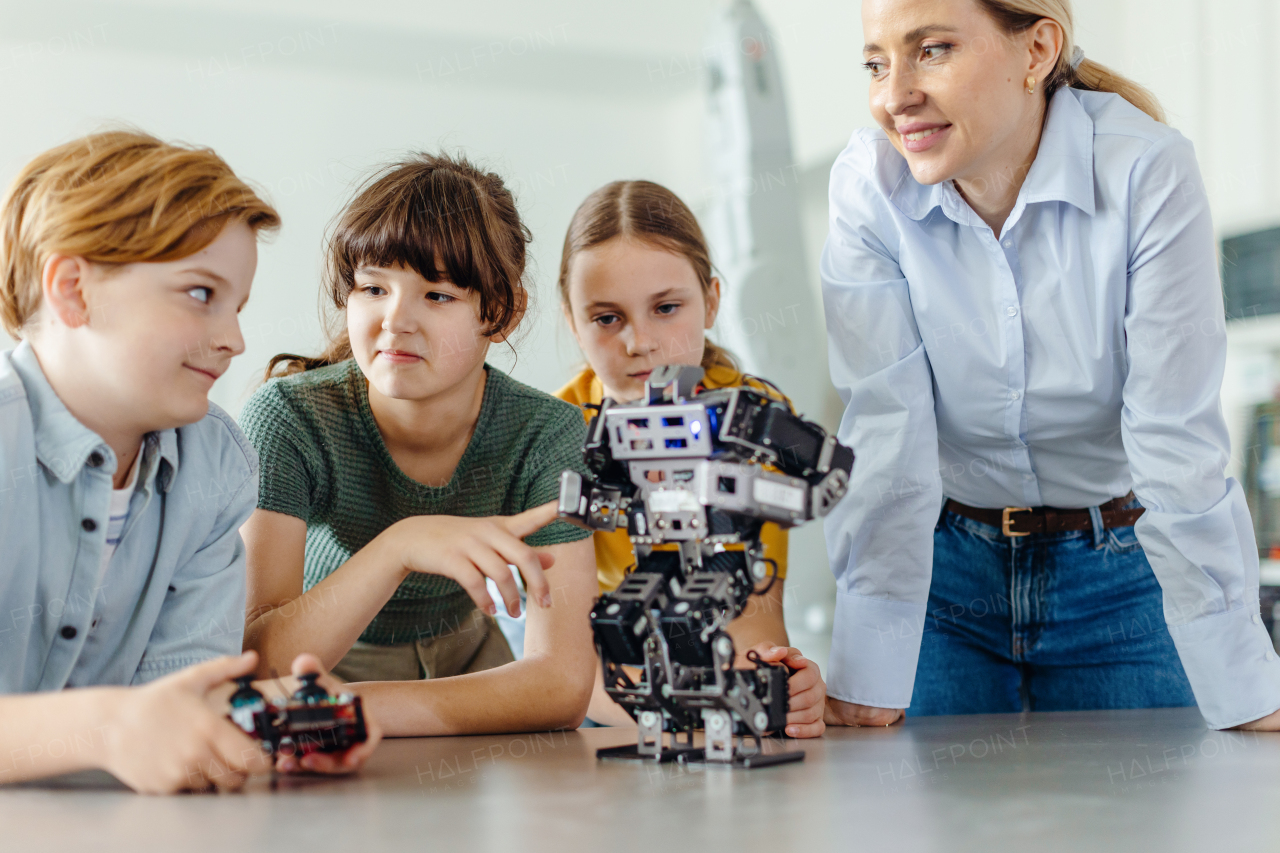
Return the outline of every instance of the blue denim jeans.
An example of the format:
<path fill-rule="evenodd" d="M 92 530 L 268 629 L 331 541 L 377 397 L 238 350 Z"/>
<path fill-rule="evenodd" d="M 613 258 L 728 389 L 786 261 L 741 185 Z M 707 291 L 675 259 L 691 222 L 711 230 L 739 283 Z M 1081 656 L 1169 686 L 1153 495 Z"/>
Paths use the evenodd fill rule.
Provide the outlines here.
<path fill-rule="evenodd" d="M 1194 697 L 1163 617 L 1161 590 L 1131 527 L 1005 537 L 997 528 L 945 511 L 935 529 L 935 552 L 928 607 L 909 716 L 1018 712 L 1028 703 L 1030 710 L 1040 711 L 1193 706 Z"/>

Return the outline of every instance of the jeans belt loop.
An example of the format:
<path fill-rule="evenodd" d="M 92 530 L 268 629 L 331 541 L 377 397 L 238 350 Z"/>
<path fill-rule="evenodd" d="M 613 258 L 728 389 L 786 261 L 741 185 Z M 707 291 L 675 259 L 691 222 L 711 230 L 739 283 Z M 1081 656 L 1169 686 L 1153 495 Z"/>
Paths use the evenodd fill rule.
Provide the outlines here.
<path fill-rule="evenodd" d="M 1002 512 L 1002 523 L 1001 527 L 1003 535 L 1007 537 L 1021 537 L 1030 535 L 1030 532 L 1016 532 L 1011 529 L 1012 520 L 1011 513 L 1018 512 L 1031 512 L 1031 507 L 1005 507 Z"/>
<path fill-rule="evenodd" d="M 1102 547 L 1105 541 L 1105 528 L 1100 507 L 1094 506 L 1090 506 L 1088 510 L 1093 529 L 1094 550 L 1098 549 Z"/>

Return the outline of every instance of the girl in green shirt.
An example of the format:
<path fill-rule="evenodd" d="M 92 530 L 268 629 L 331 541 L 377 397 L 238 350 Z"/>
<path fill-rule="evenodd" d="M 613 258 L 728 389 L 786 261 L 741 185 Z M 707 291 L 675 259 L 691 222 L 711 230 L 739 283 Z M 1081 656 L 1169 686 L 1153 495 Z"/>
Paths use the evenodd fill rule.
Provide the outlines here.
<path fill-rule="evenodd" d="M 523 282 L 529 235 L 502 180 L 458 158 L 417 154 L 371 177 L 340 217 L 329 240 L 326 291 L 342 322 L 320 358 L 278 355 L 267 369 L 268 381 L 247 403 L 240 420 L 262 459 L 258 508 L 241 530 L 248 553 L 248 606 L 245 646 L 259 652 L 261 673 L 283 668 L 303 648 L 353 685 L 389 735 L 462 734 L 576 727 L 584 717 L 592 687 L 594 659 L 588 613 L 595 591 L 594 556 L 588 532 L 554 520 L 559 474 L 566 468 L 582 469 L 583 420 L 576 408 L 514 380 L 484 362 L 490 344 L 506 342 L 524 315 L 529 298 Z M 508 564 L 517 566 L 529 593 L 524 658 L 515 662 L 492 617 L 497 607 L 486 591 L 486 578 L 495 581 L 510 615 L 519 615 L 519 591 Z"/>

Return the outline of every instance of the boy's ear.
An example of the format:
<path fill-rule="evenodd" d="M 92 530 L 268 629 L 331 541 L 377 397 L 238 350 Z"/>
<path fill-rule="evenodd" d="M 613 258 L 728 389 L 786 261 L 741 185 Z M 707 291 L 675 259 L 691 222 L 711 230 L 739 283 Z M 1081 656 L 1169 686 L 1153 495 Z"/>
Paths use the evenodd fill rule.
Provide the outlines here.
<path fill-rule="evenodd" d="M 706 329 L 711 329 L 715 322 L 720 304 L 721 294 L 721 282 L 717 277 L 713 277 L 710 282 L 709 286 L 704 295 L 706 306 L 706 317 L 704 327 Z"/>
<path fill-rule="evenodd" d="M 506 327 L 487 337 L 493 343 L 503 343 L 518 326 L 527 312 L 528 304 L 528 292 L 522 287 L 517 292 L 515 298 L 515 308 L 512 318 Z"/>
<path fill-rule="evenodd" d="M 43 268 L 41 285 L 43 308 L 60 323 L 69 328 L 78 328 L 89 323 L 89 310 L 84 295 L 84 285 L 89 272 L 89 263 L 82 257 L 54 254 L 47 259 Z"/>

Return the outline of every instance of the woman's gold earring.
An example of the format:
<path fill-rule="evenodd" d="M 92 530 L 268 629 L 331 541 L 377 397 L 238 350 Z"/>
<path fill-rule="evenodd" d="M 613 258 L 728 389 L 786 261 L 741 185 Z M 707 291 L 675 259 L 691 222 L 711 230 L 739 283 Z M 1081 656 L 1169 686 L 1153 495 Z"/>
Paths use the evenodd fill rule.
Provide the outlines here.
<path fill-rule="evenodd" d="M 1033 76 L 1028 76 L 1026 79 L 1026 92 L 1029 94 L 1034 94 L 1036 81 Z"/>

